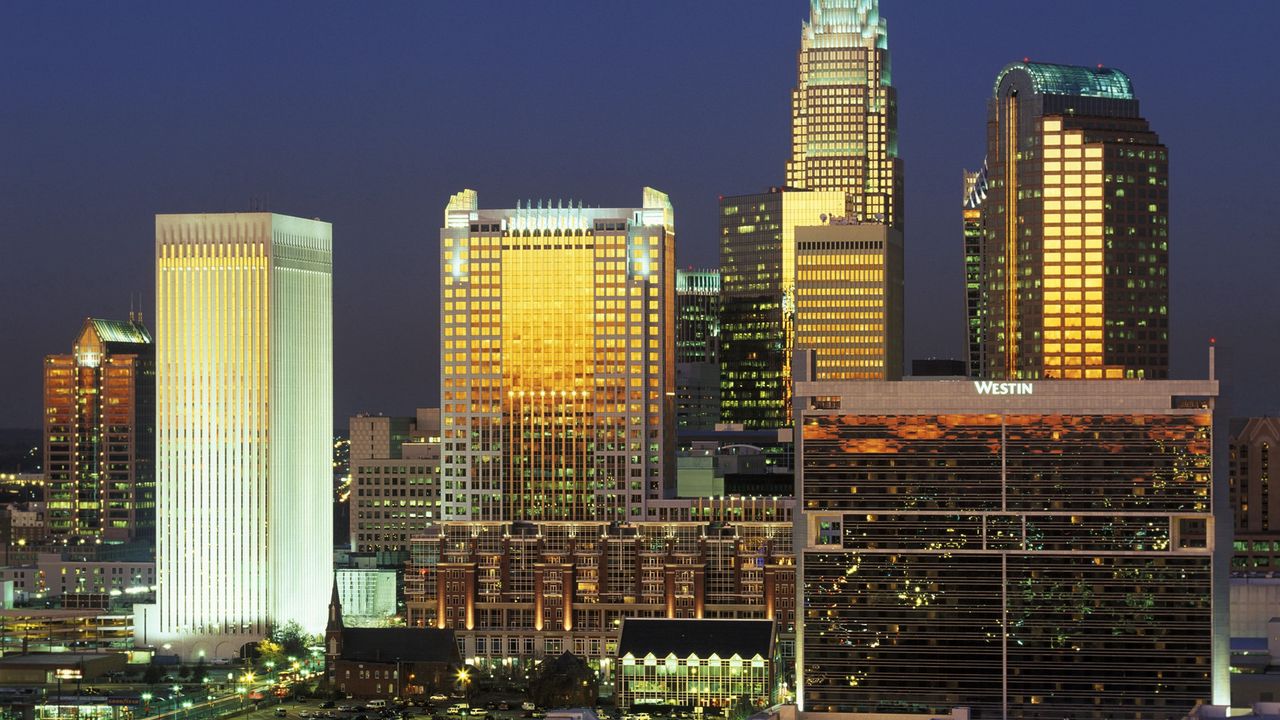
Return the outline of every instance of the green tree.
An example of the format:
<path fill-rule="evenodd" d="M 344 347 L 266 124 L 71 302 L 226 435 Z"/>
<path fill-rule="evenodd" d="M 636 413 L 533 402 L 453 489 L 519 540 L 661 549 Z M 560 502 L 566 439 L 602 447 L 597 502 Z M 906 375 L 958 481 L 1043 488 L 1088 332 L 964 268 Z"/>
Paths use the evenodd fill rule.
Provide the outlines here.
<path fill-rule="evenodd" d="M 281 647 L 283 656 L 291 656 L 297 658 L 302 658 L 306 656 L 308 645 L 312 643 L 312 638 L 305 631 L 300 624 L 295 621 L 291 621 L 286 624 L 275 629 L 270 638 Z"/>
<path fill-rule="evenodd" d="M 546 658 L 536 669 L 530 681 L 529 692 L 530 700 L 545 708 L 592 707 L 598 702 L 598 683 L 595 673 L 585 660 L 569 652 L 565 652 L 557 658 Z"/>
<path fill-rule="evenodd" d="M 146 668 L 143 674 L 142 682 L 147 685 L 154 685 L 159 683 L 164 676 L 163 670 L 153 660 Z"/>
<path fill-rule="evenodd" d="M 204 681 L 208 672 L 204 657 L 200 657 L 196 665 L 192 670 L 191 677 L 192 682 L 199 683 Z"/>

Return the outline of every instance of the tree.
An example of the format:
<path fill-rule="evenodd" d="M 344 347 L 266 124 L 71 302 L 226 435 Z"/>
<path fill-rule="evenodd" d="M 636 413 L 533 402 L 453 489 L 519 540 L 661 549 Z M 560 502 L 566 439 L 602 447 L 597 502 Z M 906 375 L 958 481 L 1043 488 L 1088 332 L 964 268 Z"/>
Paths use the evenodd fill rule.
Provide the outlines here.
<path fill-rule="evenodd" d="M 728 709 L 728 720 L 745 720 L 760 710 L 753 703 L 750 698 L 741 695 Z"/>
<path fill-rule="evenodd" d="M 295 621 L 291 621 L 275 629 L 270 638 L 281 647 L 283 655 L 298 658 L 305 657 L 312 639 L 305 631 L 300 624 Z"/>
<path fill-rule="evenodd" d="M 149 685 L 154 685 L 160 682 L 164 675 L 163 670 L 153 660 L 147 667 L 143 674 L 142 683 Z"/>
<path fill-rule="evenodd" d="M 197 683 L 203 682 L 207 675 L 208 669 L 206 665 L 204 657 L 200 657 L 196 665 L 193 669 L 191 675 L 192 682 Z"/>
<path fill-rule="evenodd" d="M 265 665 L 270 662 L 274 667 L 280 665 L 284 662 L 285 654 L 282 645 L 269 638 L 258 642 L 256 648 L 259 662 Z"/>
<path fill-rule="evenodd" d="M 531 700 L 540 706 L 545 708 L 570 707 L 593 707 L 598 699 L 598 683 L 595 673 L 585 660 L 568 651 L 557 658 L 544 660 L 536 669 L 530 681 L 529 695 Z"/>

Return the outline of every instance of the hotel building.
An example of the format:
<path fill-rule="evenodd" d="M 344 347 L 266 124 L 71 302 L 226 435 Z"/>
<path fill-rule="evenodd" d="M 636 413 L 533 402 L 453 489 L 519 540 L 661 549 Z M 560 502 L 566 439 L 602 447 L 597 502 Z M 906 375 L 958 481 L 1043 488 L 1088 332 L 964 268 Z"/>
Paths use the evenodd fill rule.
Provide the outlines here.
<path fill-rule="evenodd" d="M 183 657 L 237 655 L 243 644 L 262 639 L 272 626 L 296 620 L 311 634 L 324 630 L 332 578 L 332 441 L 331 226 L 326 222 L 262 213 L 163 215 L 156 216 L 157 296 L 158 604 L 142 610 L 136 629 L 141 645 L 170 646 Z"/>
<path fill-rule="evenodd" d="M 981 302 L 970 308 L 969 325 L 979 325 L 982 333 L 982 377 L 1013 379 L 1068 379 L 1167 378 L 1169 348 L 1168 151 L 1141 115 L 1130 79 L 1119 70 L 1024 62 L 1011 64 L 1000 72 L 988 107 L 987 146 L 989 193 L 982 205 Z"/>
<path fill-rule="evenodd" d="M 960 380 L 889 383 L 797 383 L 797 455 L 800 496 L 796 535 L 802 617 L 796 620 L 800 707 L 807 711 L 874 712 L 940 712 L 964 704 L 978 717 L 1061 718 L 1181 718 L 1196 704 L 1226 700 L 1226 653 L 1215 652 L 1215 637 L 1225 631 L 1225 607 L 1213 603 L 1212 418 L 1216 381 L 978 382 Z"/>
<path fill-rule="evenodd" d="M 892 84 L 885 20 L 879 14 L 879 0 L 810 0 L 811 18 L 803 25 L 796 87 L 792 93 L 792 156 L 787 165 L 787 185 L 796 188 L 847 193 L 852 201 L 847 215 L 856 222 L 884 224 L 902 230 L 903 163 L 898 155 L 896 90 Z"/>
<path fill-rule="evenodd" d="M 116 543 L 138 541 L 150 545 L 155 537 L 155 355 L 150 332 L 132 315 L 128 321 L 85 319 L 70 355 L 47 355 L 44 365 L 44 408 L 45 526 L 49 540 L 76 543 Z"/>
<path fill-rule="evenodd" d="M 441 232 L 442 474 L 442 514 L 454 520 L 643 520 L 647 504 L 662 497 L 674 468 L 675 392 L 675 257 L 673 209 L 666 195 L 646 187 L 641 208 L 589 208 L 579 204 L 531 202 L 512 209 L 480 209 L 475 191 L 461 191 L 450 200 Z"/>

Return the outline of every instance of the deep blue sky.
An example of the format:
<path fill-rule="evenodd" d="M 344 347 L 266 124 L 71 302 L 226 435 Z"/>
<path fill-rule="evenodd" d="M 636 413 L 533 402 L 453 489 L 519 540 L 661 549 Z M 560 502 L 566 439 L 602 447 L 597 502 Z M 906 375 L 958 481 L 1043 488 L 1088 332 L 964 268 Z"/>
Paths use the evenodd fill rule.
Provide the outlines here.
<path fill-rule="evenodd" d="M 275 211 L 332 220 L 335 240 L 335 411 L 340 419 L 358 410 L 400 413 L 437 400 L 437 237 L 447 196 L 464 187 L 477 189 L 483 206 L 510 207 L 518 197 L 565 197 L 600 205 L 635 205 L 647 183 L 672 195 L 682 265 L 716 262 L 716 194 L 754 191 L 781 182 L 789 141 L 789 100 L 805 0 L 604 2 L 597 0 L 429 2 L 7 2 L 0 5 L 0 299 L 5 347 L 0 354 L 0 426 L 39 426 L 41 356 L 67 351 L 84 315 L 125 317 L 131 294 L 143 296 L 148 321 L 154 316 L 153 213 L 246 210 L 254 197 Z M 1213 4 L 1159 0 L 1036 2 L 1027 0 L 884 0 L 900 106 L 900 137 L 906 172 L 908 357 L 962 354 L 960 171 L 982 162 L 985 102 L 999 68 L 1020 58 L 1118 67 L 1131 75 L 1145 115 L 1170 149 L 1174 376 L 1203 374 L 1208 338 L 1219 338 L 1219 376 L 1229 375 L 1232 413 L 1280 410 L 1275 370 L 1280 349 L 1275 283 L 1280 257 L 1275 209 L 1280 97 L 1273 30 L 1280 25 L 1280 2 L 1260 0 Z"/>

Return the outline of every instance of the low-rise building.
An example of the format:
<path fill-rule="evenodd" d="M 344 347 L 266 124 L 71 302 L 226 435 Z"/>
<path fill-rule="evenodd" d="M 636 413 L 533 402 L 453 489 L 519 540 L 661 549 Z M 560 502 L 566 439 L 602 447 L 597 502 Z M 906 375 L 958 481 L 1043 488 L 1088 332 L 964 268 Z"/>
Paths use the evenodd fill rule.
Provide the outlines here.
<path fill-rule="evenodd" d="M 15 602 L 21 603 L 37 600 L 61 599 L 64 605 L 83 607 L 108 607 L 113 598 L 144 598 L 153 595 L 156 583 L 154 562 L 107 561 L 68 559 L 58 553 L 39 553 L 34 563 L 15 567 L 0 567 L 0 581 L 13 581 Z"/>
<path fill-rule="evenodd" d="M 413 540 L 405 578 L 406 614 L 410 626 L 454 629 L 469 664 L 506 664 L 572 652 L 604 668 L 615 656 L 623 620 L 631 618 L 683 618 L 762 619 L 776 621 L 782 656 L 789 658 L 793 652 L 795 605 L 794 560 L 790 522 L 647 522 L 621 525 L 598 522 L 460 522 L 442 522 Z"/>
<path fill-rule="evenodd" d="M 768 620 L 658 619 L 628 618 L 623 623 L 615 664 L 615 698 L 618 708 L 625 711 L 642 706 L 670 706 L 716 708 L 729 708 L 742 703 L 761 709 L 772 706 L 777 698 L 778 667 L 780 660 L 776 654 L 776 625 Z"/>
<path fill-rule="evenodd" d="M 368 699 L 410 698 L 425 695 L 451 687 L 462 662 L 453 630 L 430 628 L 345 628 L 338 586 L 335 581 L 329 609 L 329 618 L 325 636 L 326 678 L 329 688 L 353 698 Z"/>

